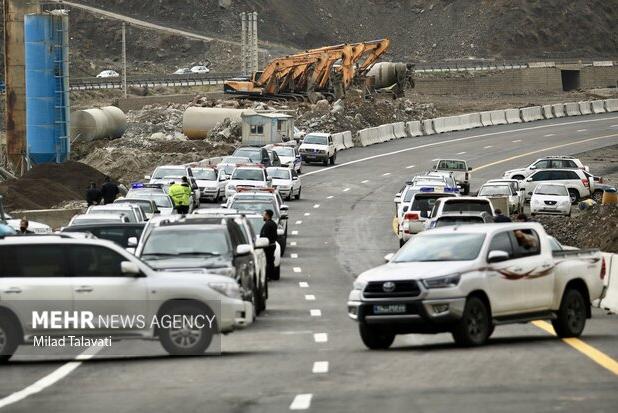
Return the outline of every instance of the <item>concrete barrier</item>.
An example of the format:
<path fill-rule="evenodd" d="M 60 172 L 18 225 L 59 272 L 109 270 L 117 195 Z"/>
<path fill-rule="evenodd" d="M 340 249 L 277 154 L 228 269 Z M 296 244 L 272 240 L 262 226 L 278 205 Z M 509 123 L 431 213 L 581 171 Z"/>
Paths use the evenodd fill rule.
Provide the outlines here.
<path fill-rule="evenodd" d="M 600 303 L 600 307 L 614 313 L 618 313 L 618 254 L 603 254 L 606 262 L 607 273 L 606 275 L 607 289 L 604 297 Z"/>
<path fill-rule="evenodd" d="M 395 138 L 399 139 L 408 137 L 406 130 L 405 123 L 403 122 L 397 122 L 392 124 L 393 132 Z"/>
<path fill-rule="evenodd" d="M 424 135 L 421 129 L 421 122 L 419 121 L 410 121 L 406 123 L 407 134 L 411 137 L 415 137 Z"/>
<path fill-rule="evenodd" d="M 462 130 L 461 124 L 461 120 L 459 116 L 452 116 L 443 118 L 444 120 L 445 132 L 457 131 Z"/>
<path fill-rule="evenodd" d="M 618 110 L 618 99 L 608 99 L 606 100 L 605 101 L 605 108 L 607 112 L 617 112 Z"/>
<path fill-rule="evenodd" d="M 467 114 L 468 118 L 468 124 L 469 124 L 471 128 L 475 128 L 482 127 L 483 125 L 481 119 L 481 114 L 478 112 L 473 113 Z"/>
<path fill-rule="evenodd" d="M 332 135 L 334 145 L 336 150 L 339 151 L 346 149 L 344 144 L 343 137 L 343 133 L 336 133 Z"/>
<path fill-rule="evenodd" d="M 504 110 L 493 110 L 495 111 L 490 111 L 491 120 L 493 125 L 500 125 L 507 124 L 506 114 Z"/>
<path fill-rule="evenodd" d="M 436 133 L 434 126 L 434 119 L 426 119 L 422 121 L 422 129 L 424 134 L 427 135 L 432 135 Z"/>
<path fill-rule="evenodd" d="M 581 101 L 583 102 L 578 102 L 579 109 L 581 114 L 584 115 L 592 114 L 591 102 L 589 101 Z"/>
<path fill-rule="evenodd" d="M 378 125 L 379 140 L 380 142 L 384 142 L 396 139 L 394 133 L 393 128 L 393 124 L 384 124 L 379 126 Z"/>
<path fill-rule="evenodd" d="M 484 112 L 480 112 L 480 118 L 482 127 L 483 126 L 492 126 L 493 124 L 492 120 L 491 119 L 491 113 L 490 111 L 486 111 Z"/>
<path fill-rule="evenodd" d="M 576 116 L 581 115 L 580 109 L 579 108 L 579 104 L 575 102 L 570 102 L 572 103 L 566 103 L 564 104 L 565 108 L 565 112 L 567 116 Z"/>
<path fill-rule="evenodd" d="M 362 147 L 365 147 L 374 144 L 372 137 L 372 128 L 366 128 L 368 129 L 363 129 L 358 131 L 358 135 L 357 136 L 360 143 Z"/>
<path fill-rule="evenodd" d="M 352 132 L 350 131 L 347 131 L 343 132 L 343 139 L 345 148 L 348 149 L 354 147 L 354 143 L 352 137 Z"/>
<path fill-rule="evenodd" d="M 555 117 L 558 118 L 565 117 L 564 104 L 560 103 L 561 104 L 555 104 L 551 105 Z"/>
<path fill-rule="evenodd" d="M 442 133 L 447 132 L 447 128 L 445 122 L 445 118 L 443 117 L 433 118 L 433 129 L 434 129 L 436 133 Z"/>
<path fill-rule="evenodd" d="M 552 106 L 550 105 L 543 105 L 542 108 L 542 113 L 544 118 L 546 119 L 550 119 L 554 118 L 554 115 L 552 111 Z"/>
<path fill-rule="evenodd" d="M 54 209 L 32 210 L 28 210 L 15 212 L 11 212 L 12 215 L 20 218 L 25 217 L 30 221 L 37 221 L 49 225 L 52 229 L 56 230 L 68 224 L 70 220 L 74 215 L 83 213 L 82 209 L 77 208 L 75 209 Z"/>
<path fill-rule="evenodd" d="M 522 121 L 520 115 L 520 110 L 518 109 L 505 109 L 505 113 L 507 122 L 508 124 L 521 123 Z"/>
<path fill-rule="evenodd" d="M 596 114 L 600 113 L 604 113 L 606 112 L 604 102 L 603 100 L 597 100 L 591 102 L 592 110 L 592 112 Z"/>
<path fill-rule="evenodd" d="M 543 119 L 542 110 L 543 109 L 539 106 L 532 106 L 534 107 L 521 108 L 520 111 L 521 119 L 525 122 L 529 122 Z"/>

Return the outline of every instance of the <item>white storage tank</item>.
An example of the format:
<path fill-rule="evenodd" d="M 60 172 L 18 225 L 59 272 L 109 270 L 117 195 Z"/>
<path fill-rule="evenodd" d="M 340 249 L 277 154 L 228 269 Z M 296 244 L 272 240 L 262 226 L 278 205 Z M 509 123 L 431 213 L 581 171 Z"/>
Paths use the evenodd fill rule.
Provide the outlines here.
<path fill-rule="evenodd" d="M 227 117 L 232 121 L 241 121 L 241 114 L 253 111 L 249 109 L 218 108 L 188 107 L 183 114 L 183 133 L 190 139 L 202 139 L 207 138 L 209 133 L 218 123 L 224 121 Z"/>

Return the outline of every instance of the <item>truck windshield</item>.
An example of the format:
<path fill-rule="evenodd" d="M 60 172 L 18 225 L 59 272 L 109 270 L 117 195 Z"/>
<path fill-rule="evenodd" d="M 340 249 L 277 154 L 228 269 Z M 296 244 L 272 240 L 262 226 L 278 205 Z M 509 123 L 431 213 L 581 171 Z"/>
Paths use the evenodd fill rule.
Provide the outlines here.
<path fill-rule="evenodd" d="M 308 135 L 304 138 L 303 143 L 310 144 L 323 145 L 327 145 L 328 143 L 327 137 L 322 136 Z"/>
<path fill-rule="evenodd" d="M 392 261 L 397 263 L 410 262 L 428 262 L 451 261 L 467 261 L 476 259 L 479 254 L 485 238 L 485 234 L 459 234 L 449 233 L 447 234 L 441 234 L 418 236 L 410 239 L 400 251 L 395 256 Z"/>
<path fill-rule="evenodd" d="M 185 172 L 183 169 L 175 168 L 157 168 L 154 173 L 152 177 L 154 179 L 162 179 L 166 177 L 180 177 L 184 176 Z"/>
<path fill-rule="evenodd" d="M 197 227 L 194 229 L 185 228 L 181 229 L 168 229 L 154 230 L 150 236 L 146 240 L 142 254 L 143 258 L 152 258 L 157 256 L 184 255 L 219 255 L 227 253 L 230 249 L 225 232 L 222 230 L 206 230 Z"/>
<path fill-rule="evenodd" d="M 489 185 L 482 187 L 478 194 L 480 196 L 494 196 L 498 195 L 509 196 L 511 195 L 510 187 L 506 185 Z"/>

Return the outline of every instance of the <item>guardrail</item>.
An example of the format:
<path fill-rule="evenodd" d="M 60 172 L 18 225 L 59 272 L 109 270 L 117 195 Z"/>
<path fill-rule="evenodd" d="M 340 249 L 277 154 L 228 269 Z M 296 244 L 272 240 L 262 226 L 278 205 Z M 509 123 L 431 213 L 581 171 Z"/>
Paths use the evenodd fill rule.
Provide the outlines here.
<path fill-rule="evenodd" d="M 567 59 L 537 60 L 529 59 L 526 61 L 469 61 L 451 62 L 429 63 L 417 63 L 415 66 L 415 72 L 420 73 L 443 72 L 485 71 L 500 70 L 507 70 L 531 68 L 539 68 L 554 67 L 562 65 L 602 66 L 614 66 L 618 65 L 618 59 L 597 60 L 593 59 Z"/>
<path fill-rule="evenodd" d="M 127 86 L 138 87 L 155 87 L 176 86 L 181 87 L 207 85 L 215 85 L 222 84 L 226 80 L 241 76 L 235 73 L 217 73 L 215 74 L 205 74 L 201 75 L 193 74 L 188 75 L 146 76 L 135 76 L 127 77 Z M 122 88 L 122 77 L 113 77 L 111 78 L 72 78 L 70 81 L 70 90 L 120 89 Z"/>

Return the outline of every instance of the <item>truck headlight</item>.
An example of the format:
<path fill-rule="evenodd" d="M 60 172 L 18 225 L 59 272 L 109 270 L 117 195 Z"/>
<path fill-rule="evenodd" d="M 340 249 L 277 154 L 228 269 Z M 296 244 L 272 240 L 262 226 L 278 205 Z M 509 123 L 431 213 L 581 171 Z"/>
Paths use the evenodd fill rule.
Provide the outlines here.
<path fill-rule="evenodd" d="M 232 278 L 235 278 L 236 273 L 236 269 L 233 267 L 220 267 L 216 268 L 209 268 L 207 272 L 218 275 L 225 276 Z"/>
<path fill-rule="evenodd" d="M 440 288 L 448 288 L 455 287 L 460 283 L 461 274 L 457 273 L 456 274 L 452 274 L 444 276 L 425 279 L 422 280 L 424 286 L 429 289 Z"/>
<path fill-rule="evenodd" d="M 367 284 L 367 283 L 368 282 L 364 281 L 355 280 L 353 284 L 353 290 L 359 290 L 363 291 Z"/>
<path fill-rule="evenodd" d="M 209 282 L 207 285 L 214 290 L 227 297 L 232 298 L 239 299 L 241 298 L 240 289 L 237 282 Z"/>

